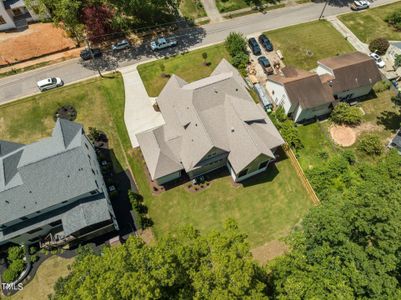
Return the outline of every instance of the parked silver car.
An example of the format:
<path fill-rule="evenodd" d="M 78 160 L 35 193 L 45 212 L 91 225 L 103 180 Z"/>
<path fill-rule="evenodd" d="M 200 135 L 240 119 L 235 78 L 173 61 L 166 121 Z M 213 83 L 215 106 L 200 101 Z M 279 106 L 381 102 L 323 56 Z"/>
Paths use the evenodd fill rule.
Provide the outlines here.
<path fill-rule="evenodd" d="M 60 78 L 56 77 L 51 77 L 53 78 L 49 78 L 41 80 L 37 82 L 37 85 L 40 91 L 43 91 L 41 92 L 48 90 L 58 87 L 62 86 L 64 84 L 62 80 Z"/>
<path fill-rule="evenodd" d="M 118 42 L 117 43 L 112 45 L 112 51 L 115 51 L 127 49 L 131 47 L 131 45 L 129 41 L 124 39 L 125 40 L 122 40 Z"/>

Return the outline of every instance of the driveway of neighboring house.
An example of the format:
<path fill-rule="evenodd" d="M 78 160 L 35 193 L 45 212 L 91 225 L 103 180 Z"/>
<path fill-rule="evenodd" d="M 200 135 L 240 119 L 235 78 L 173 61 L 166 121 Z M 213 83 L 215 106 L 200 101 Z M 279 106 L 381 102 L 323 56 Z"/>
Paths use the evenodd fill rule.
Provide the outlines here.
<path fill-rule="evenodd" d="M 202 3 L 207 15 L 210 19 L 211 24 L 212 23 L 215 23 L 220 22 L 224 20 L 217 8 L 215 1 L 216 0 L 201 0 Z"/>
<path fill-rule="evenodd" d="M 147 93 L 139 74 L 137 70 L 137 65 L 134 65 L 119 69 L 123 76 L 125 91 L 125 103 L 124 120 L 128 131 L 132 146 L 134 148 L 139 146 L 136 136 L 136 134 L 145 131 L 155 128 L 164 124 L 164 120 L 160 112 L 156 112 L 153 107 L 151 100 Z"/>
<path fill-rule="evenodd" d="M 39 23 L 30 25 L 27 30 L 20 32 L 0 32 L 0 66 L 20 62 L 37 57 L 70 49 L 75 48 L 75 44 L 73 40 L 67 37 L 65 32 L 61 28 L 57 28 L 51 23 Z"/>
<path fill-rule="evenodd" d="M 333 26 L 336 30 L 340 32 L 355 49 L 359 51 L 364 53 L 369 54 L 370 52 L 368 48 L 368 45 L 360 41 L 351 30 L 347 27 L 335 16 L 331 16 L 326 19 L 333 25 Z"/>

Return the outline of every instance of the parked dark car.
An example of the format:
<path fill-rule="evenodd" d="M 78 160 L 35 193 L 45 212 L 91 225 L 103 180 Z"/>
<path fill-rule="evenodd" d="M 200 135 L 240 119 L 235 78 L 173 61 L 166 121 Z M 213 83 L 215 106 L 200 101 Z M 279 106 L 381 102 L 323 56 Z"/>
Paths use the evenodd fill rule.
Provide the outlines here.
<path fill-rule="evenodd" d="M 248 41 L 249 46 L 253 54 L 257 56 L 260 55 L 261 55 L 261 51 L 260 47 L 257 42 L 255 38 L 250 38 Z"/>
<path fill-rule="evenodd" d="M 267 36 L 263 34 L 261 34 L 258 39 L 259 39 L 260 44 L 267 50 L 265 51 L 273 51 L 273 46 L 271 42 Z"/>
<path fill-rule="evenodd" d="M 85 49 L 80 52 L 80 57 L 84 60 L 88 60 L 92 58 L 92 57 L 91 50 L 92 52 L 94 57 L 101 57 L 102 55 L 102 53 L 100 49 L 98 48 L 95 48 L 91 49 Z"/>
<path fill-rule="evenodd" d="M 263 69 L 266 74 L 270 75 L 274 73 L 273 69 L 268 59 L 264 56 L 260 56 L 259 58 L 258 56 L 258 61 L 260 65 L 261 65 Z"/>

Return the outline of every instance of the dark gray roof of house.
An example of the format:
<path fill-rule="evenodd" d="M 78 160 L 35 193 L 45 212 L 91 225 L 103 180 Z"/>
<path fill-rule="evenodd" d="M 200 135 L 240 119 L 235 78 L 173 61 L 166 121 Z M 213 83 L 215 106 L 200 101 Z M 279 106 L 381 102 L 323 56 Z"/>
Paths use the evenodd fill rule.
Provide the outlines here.
<path fill-rule="evenodd" d="M 97 188 L 92 172 L 91 166 L 82 142 L 83 136 L 82 126 L 65 120 L 58 120 L 51 137 L 32 144 L 21 147 L 0 158 L 0 225 L 48 208 L 87 193 Z"/>
<path fill-rule="evenodd" d="M 62 218 L 64 233 L 67 236 L 82 229 L 87 227 L 101 222 L 106 221 L 111 219 L 108 206 L 107 199 L 103 197 L 93 201 L 87 202 L 83 202 L 73 208 L 65 213 Z"/>
<path fill-rule="evenodd" d="M 21 144 L 5 141 L 0 140 L 0 157 L 4 156 L 24 146 L 25 145 Z"/>

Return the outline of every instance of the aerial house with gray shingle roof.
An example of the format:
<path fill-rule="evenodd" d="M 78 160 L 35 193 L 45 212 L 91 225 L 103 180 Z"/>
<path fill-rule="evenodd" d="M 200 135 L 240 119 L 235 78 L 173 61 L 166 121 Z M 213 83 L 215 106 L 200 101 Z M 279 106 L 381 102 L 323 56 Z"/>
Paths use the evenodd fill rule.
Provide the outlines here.
<path fill-rule="evenodd" d="M 152 179 L 162 184 L 178 178 L 185 172 L 191 179 L 222 167 L 227 166 L 233 178 L 237 182 L 253 176 L 266 170 L 270 161 L 275 159 L 274 151 L 285 142 L 262 108 L 254 103 L 247 90 L 246 84 L 236 69 L 223 59 L 209 77 L 190 83 L 174 75 L 170 79 L 162 91 L 157 100 L 158 105 L 165 121 L 165 125 L 137 134 L 139 144 Z"/>
<path fill-rule="evenodd" d="M 92 236 L 118 229 L 115 217 L 94 149 L 85 135 L 81 125 L 67 120 L 59 119 L 50 137 L 28 145 L 19 144 L 0 140 L 0 246 L 7 243 L 26 244 L 32 244 L 40 241 L 49 234 L 56 234 L 61 239 L 74 239 Z"/>

